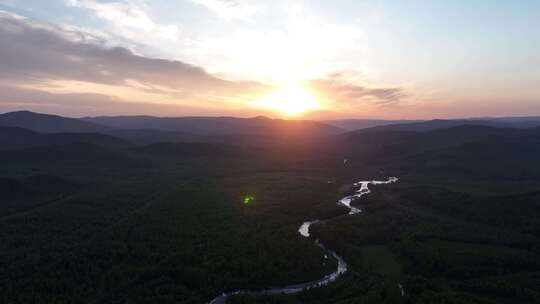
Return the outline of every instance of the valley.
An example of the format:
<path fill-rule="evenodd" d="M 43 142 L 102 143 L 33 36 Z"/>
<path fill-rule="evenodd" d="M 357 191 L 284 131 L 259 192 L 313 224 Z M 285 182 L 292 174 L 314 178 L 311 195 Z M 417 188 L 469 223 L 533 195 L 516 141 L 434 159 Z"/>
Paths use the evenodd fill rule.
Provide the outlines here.
<path fill-rule="evenodd" d="M 538 155 L 540 132 L 535 128 L 525 129 L 464 125 L 427 131 L 364 130 L 312 136 L 300 142 L 270 135 L 252 144 L 234 140 L 225 144 L 214 140 L 143 144 L 101 133 L 43 133 L 7 127 L 0 134 L 2 165 L 0 188 L 3 199 L 0 208 L 0 267 L 1 301 L 8 303 L 210 303 L 294 303 L 519 303 L 531 303 L 538 299 L 540 224 L 538 220 L 540 179 Z M 248 205 L 244 197 L 252 197 Z"/>

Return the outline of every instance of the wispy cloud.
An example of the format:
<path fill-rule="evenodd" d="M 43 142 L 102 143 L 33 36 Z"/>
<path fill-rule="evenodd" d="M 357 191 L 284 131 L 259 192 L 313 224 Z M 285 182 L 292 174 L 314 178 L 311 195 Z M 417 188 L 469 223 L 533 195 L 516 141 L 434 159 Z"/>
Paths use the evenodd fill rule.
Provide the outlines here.
<path fill-rule="evenodd" d="M 254 14 L 264 7 L 263 6 L 250 3 L 246 1 L 242 2 L 234 0 L 192 0 L 195 4 L 204 6 L 205 7 L 221 18 L 228 21 L 235 20 L 251 21 Z"/>
<path fill-rule="evenodd" d="M 66 4 L 72 7 L 77 7 L 87 9 L 93 11 L 97 17 L 102 19 L 110 23 L 114 32 L 121 35 L 130 38 L 134 38 L 142 34 L 149 34 L 162 39 L 174 40 L 178 39 L 179 30 L 178 26 L 174 25 L 160 24 L 152 18 L 144 7 L 131 1 L 121 2 L 101 2 L 94 0 L 67 0 Z"/>
<path fill-rule="evenodd" d="M 234 26 L 226 35 L 200 36 L 190 47 L 190 56 L 198 62 L 203 62 L 213 70 L 241 77 L 249 77 L 268 82 L 281 82 L 300 81 L 312 78 L 321 77 L 336 70 L 341 70 L 347 68 L 347 62 L 343 62 L 343 57 L 351 53 L 362 54 L 366 44 L 363 30 L 355 25 L 347 25 L 336 23 L 314 13 L 304 6 L 300 5 L 285 5 L 281 4 L 261 13 L 261 17 L 274 22 L 276 26 L 263 28 L 240 26 Z M 363 67 L 356 65 L 359 69 Z"/>
<path fill-rule="evenodd" d="M 340 73 L 336 73 L 324 78 L 309 81 L 308 85 L 326 99 L 348 104 L 361 102 L 365 103 L 369 103 L 377 105 L 386 105 L 398 102 L 407 96 L 404 89 L 395 87 L 372 87 L 356 83 L 356 82 L 348 79 L 346 75 Z"/>
<path fill-rule="evenodd" d="M 125 48 L 117 47 L 107 47 L 107 42 L 101 38 L 72 27 L 68 28 L 39 22 L 9 13 L 0 11 L 0 41 L 5 42 L 0 44 L 0 84 L 29 88 L 48 88 L 52 92 L 60 87 L 73 88 L 72 93 L 92 93 L 92 89 L 102 93 L 106 88 L 112 93 L 139 92 L 141 96 L 152 96 L 158 100 L 174 101 L 178 103 L 190 103 L 195 106 L 201 105 L 200 101 L 221 103 L 224 101 L 232 103 L 241 101 L 269 88 L 261 83 L 245 81 L 230 81 L 219 78 L 207 72 L 203 68 L 179 61 L 150 58 L 138 55 Z"/>
<path fill-rule="evenodd" d="M 116 115 L 136 115 L 140 114 L 155 115 L 176 115 L 180 116 L 191 115 L 224 115 L 228 113 L 233 114 L 222 109 L 203 108 L 193 105 L 187 105 L 169 104 L 157 102 L 134 101 L 97 93 L 52 93 L 44 90 L 21 88 L 17 87 L 0 85 L 0 112 L 5 112 L 23 110 L 29 110 L 46 113 L 50 113 L 71 116 Z"/>
<path fill-rule="evenodd" d="M 204 68 L 180 61 L 145 57 L 123 47 L 111 47 L 108 35 L 75 27 L 41 22 L 11 13 L 0 11 L 0 41 L 5 42 L 0 44 L 0 84 L 1 88 L 0 101 L 4 110 L 19 106 L 31 106 L 36 110 L 46 107 L 58 108 L 62 106 L 73 111 L 97 113 L 108 107 L 111 113 L 118 113 L 122 103 L 127 107 L 147 112 L 159 113 L 169 109 L 181 114 L 181 109 L 190 109 L 190 113 L 196 113 L 195 109 L 218 109 L 215 113 L 236 109 L 237 113 L 246 113 L 247 109 L 253 110 L 253 102 L 270 91 L 273 86 L 254 81 L 228 80 L 207 72 Z M 368 105 L 373 106 L 395 104 L 406 96 L 402 88 L 364 85 L 345 74 L 332 74 L 306 82 L 316 95 L 332 106 L 350 108 Z M 283 67 L 285 61 L 276 63 Z M 155 109 L 149 110 L 152 104 L 156 105 Z M 286 60 L 286 52 L 280 58 Z"/>

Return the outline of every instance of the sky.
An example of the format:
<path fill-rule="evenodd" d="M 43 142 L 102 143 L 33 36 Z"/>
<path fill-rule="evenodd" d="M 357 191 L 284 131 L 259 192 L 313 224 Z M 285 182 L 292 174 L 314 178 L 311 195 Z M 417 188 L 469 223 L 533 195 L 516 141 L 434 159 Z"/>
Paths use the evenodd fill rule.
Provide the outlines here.
<path fill-rule="evenodd" d="M 419 119 L 500 116 L 540 116 L 540 1 L 510 0 L 409 0 L 405 1 L 359 0 L 262 1 L 258 0 L 24 0 L 0 0 L 0 112 L 26 110 L 72 116 L 126 115 L 187 116 L 229 116 L 248 117 L 260 115 L 314 119 L 364 118 L 391 119 Z"/>

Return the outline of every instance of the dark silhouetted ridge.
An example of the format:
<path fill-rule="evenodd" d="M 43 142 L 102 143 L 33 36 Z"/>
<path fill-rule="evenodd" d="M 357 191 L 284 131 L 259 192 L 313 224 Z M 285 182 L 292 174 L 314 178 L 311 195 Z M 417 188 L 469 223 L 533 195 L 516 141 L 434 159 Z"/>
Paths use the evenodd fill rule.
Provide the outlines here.
<path fill-rule="evenodd" d="M 43 114 L 26 111 L 20 111 L 18 112 L 12 112 L 0 114 L 0 126 L 20 127 L 30 130 L 45 133 L 57 133 L 66 132 L 87 133 L 104 132 L 109 130 L 109 128 L 90 122 L 77 119 L 64 117 L 55 115 Z"/>
<path fill-rule="evenodd" d="M 283 135 L 294 135 L 325 136 L 332 135 L 342 132 L 340 128 L 313 121 L 305 120 L 292 120 L 272 119 L 262 116 L 251 118 L 217 117 L 162 117 L 140 116 L 118 116 L 114 117 L 92 117 L 84 118 L 84 120 L 114 128 L 129 129 L 151 129 L 155 130 L 184 132 L 201 136 L 249 135 L 269 136 L 279 131 Z"/>

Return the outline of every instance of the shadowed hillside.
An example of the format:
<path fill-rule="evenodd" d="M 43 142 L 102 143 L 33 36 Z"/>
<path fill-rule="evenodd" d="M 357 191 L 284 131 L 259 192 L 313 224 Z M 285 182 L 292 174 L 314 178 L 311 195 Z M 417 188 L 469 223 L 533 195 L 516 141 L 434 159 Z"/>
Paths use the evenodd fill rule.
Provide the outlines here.
<path fill-rule="evenodd" d="M 63 168 L 67 166 L 84 167 L 123 167 L 137 165 L 137 161 L 125 155 L 121 152 L 89 143 L 78 142 L 62 145 L 54 145 L 28 148 L 19 150 L 1 151 L 0 156 L 9 166 L 33 166 L 58 167 Z"/>
<path fill-rule="evenodd" d="M 106 135 L 95 133 L 54 133 L 50 134 L 34 132 L 26 129 L 11 127 L 0 127 L 0 149 L 17 149 L 48 145 L 56 145 L 82 142 L 91 143 L 104 146 L 115 146 L 120 147 L 128 145 L 128 143 L 122 139 Z"/>
<path fill-rule="evenodd" d="M 265 117 L 245 118 L 221 117 L 181 117 L 175 118 L 143 116 L 127 116 L 123 117 L 93 117 L 83 119 L 86 121 L 97 123 L 111 127 L 126 129 L 150 129 L 170 131 L 177 131 L 206 136 L 211 135 L 249 135 L 272 136 L 280 135 L 283 136 L 302 136 L 300 135 L 319 136 L 331 135 L 341 132 L 339 128 L 312 121 L 299 121 L 274 119 L 270 119 Z"/>
<path fill-rule="evenodd" d="M 227 303 L 239 304 L 412 303 L 534 303 L 538 298 L 539 249 L 540 130 L 473 125 L 467 120 L 460 123 L 428 122 L 420 127 L 376 128 L 346 132 L 311 122 L 257 119 L 197 118 L 187 123 L 180 118 L 165 122 L 178 130 L 133 129 L 108 126 L 106 133 L 119 137 L 96 133 L 41 133 L 14 127 L 0 127 L 2 170 L 0 177 L 0 274 L 0 298 L 7 303 L 26 303 L 38 298 L 40 303 L 204 303 L 226 291 L 248 288 L 257 289 L 301 283 L 319 279 L 336 270 L 337 261 L 311 242 L 316 238 L 346 261 L 349 269 L 332 284 L 291 295 L 260 296 L 247 294 L 229 297 Z M 349 210 L 335 202 L 359 188 L 352 184 L 360 180 L 385 179 L 391 176 L 400 177 L 397 183 L 370 187 L 371 193 L 350 203 L 363 211 L 347 217 Z M 310 227 L 311 239 L 301 237 L 297 231 L 305 220 L 323 219 Z M 177 131 L 189 126 L 190 132 Z"/>

